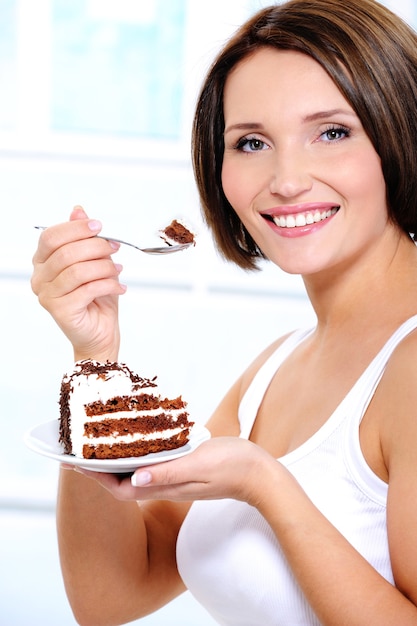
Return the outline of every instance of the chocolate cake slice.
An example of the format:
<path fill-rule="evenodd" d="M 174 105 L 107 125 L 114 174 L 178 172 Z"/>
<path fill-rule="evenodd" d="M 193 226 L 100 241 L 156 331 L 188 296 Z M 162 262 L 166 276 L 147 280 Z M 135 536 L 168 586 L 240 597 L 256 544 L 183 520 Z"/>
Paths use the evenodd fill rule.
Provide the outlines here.
<path fill-rule="evenodd" d="M 151 379 L 143 378 L 133 372 L 123 363 L 110 362 L 102 363 L 90 360 L 76 362 L 74 371 L 64 376 L 61 384 L 60 401 L 60 440 L 66 453 L 88 459 L 111 459 L 143 456 L 150 453 L 179 448 L 187 443 L 193 422 L 189 421 L 185 403 L 180 396 L 174 399 L 163 398 L 159 395 L 156 378 Z"/>

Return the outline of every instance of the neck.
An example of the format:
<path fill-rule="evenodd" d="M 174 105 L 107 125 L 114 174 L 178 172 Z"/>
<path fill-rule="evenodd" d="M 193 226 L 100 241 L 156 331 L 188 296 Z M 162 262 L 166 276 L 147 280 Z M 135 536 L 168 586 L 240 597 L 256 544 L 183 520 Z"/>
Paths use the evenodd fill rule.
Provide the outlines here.
<path fill-rule="evenodd" d="M 417 313 L 417 248 L 410 238 L 396 229 L 390 237 L 383 238 L 370 249 L 344 267 L 337 266 L 318 274 L 303 277 L 307 292 L 317 317 L 317 333 L 349 330 L 349 334 L 356 333 L 359 337 L 362 330 L 378 326 L 383 330 L 393 329 L 409 317 Z"/>

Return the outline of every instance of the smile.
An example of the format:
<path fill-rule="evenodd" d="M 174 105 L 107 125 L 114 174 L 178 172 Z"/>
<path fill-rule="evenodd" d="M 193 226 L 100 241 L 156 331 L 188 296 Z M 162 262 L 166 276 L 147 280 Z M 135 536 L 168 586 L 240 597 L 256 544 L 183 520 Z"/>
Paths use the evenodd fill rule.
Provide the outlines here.
<path fill-rule="evenodd" d="M 278 226 L 282 228 L 292 228 L 303 227 L 317 223 L 329 218 L 334 215 L 341 208 L 337 206 L 327 210 L 318 210 L 302 212 L 294 214 L 275 216 L 271 216 L 265 215 L 266 218 L 271 220 Z"/>

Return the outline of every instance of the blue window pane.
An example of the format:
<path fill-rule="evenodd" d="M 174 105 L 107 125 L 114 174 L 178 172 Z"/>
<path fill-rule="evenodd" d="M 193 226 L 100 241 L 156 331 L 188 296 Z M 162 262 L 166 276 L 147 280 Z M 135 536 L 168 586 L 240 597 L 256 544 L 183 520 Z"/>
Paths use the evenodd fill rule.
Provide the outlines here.
<path fill-rule="evenodd" d="M 0 129 L 13 129 L 16 125 L 17 95 L 17 48 L 16 25 L 16 0 L 1 0 L 0 5 L 0 85 L 2 96 L 0 99 Z"/>
<path fill-rule="evenodd" d="M 53 0 L 52 105 L 52 126 L 54 130 L 112 133 L 174 139 L 179 137 L 181 114 L 183 51 L 185 20 L 185 0 L 117 0 Z"/>

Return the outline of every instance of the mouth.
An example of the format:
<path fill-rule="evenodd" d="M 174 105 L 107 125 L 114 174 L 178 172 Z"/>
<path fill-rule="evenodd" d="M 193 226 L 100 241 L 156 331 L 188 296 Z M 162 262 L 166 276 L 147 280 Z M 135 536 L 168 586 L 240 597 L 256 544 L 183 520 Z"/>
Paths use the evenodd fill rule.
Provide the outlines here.
<path fill-rule="evenodd" d="M 292 214 L 281 215 L 263 214 L 263 217 L 267 220 L 272 222 L 277 226 L 281 228 L 299 228 L 315 224 L 323 221 L 331 217 L 337 213 L 341 206 L 334 206 L 330 208 L 322 209 L 317 208 L 313 210 L 307 210 L 303 212 L 299 212 Z"/>

